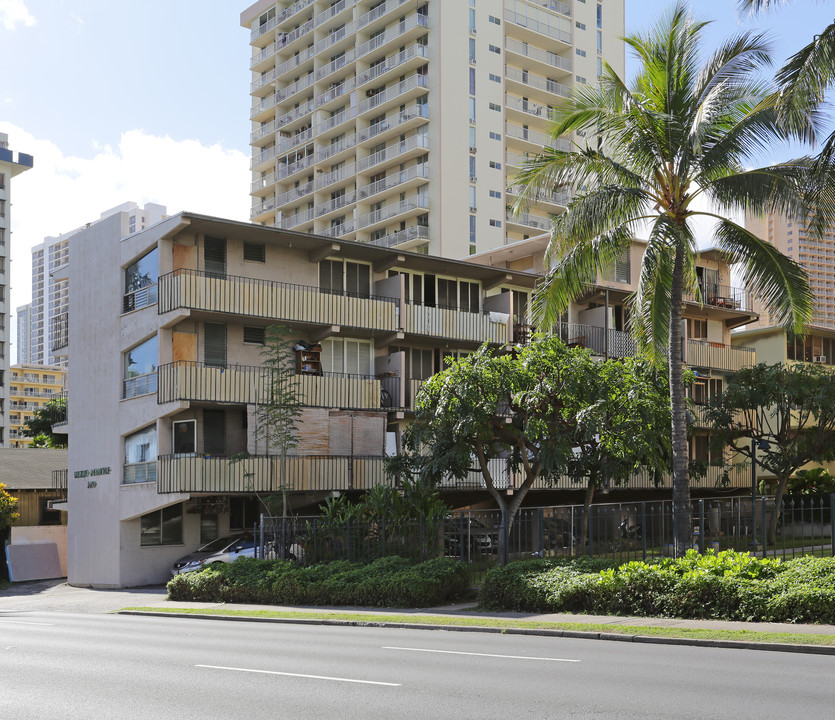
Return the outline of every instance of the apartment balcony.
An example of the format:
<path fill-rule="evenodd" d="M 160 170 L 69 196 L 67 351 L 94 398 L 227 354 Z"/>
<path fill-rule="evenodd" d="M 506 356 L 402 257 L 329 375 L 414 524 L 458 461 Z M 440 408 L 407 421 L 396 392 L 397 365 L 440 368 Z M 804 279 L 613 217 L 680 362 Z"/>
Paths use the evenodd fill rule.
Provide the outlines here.
<path fill-rule="evenodd" d="M 414 74 L 397 84 L 370 95 L 358 105 L 358 117 L 373 111 L 376 115 L 387 111 L 395 105 L 401 105 L 422 95 L 428 86 L 428 77 L 424 75 Z M 366 94 L 374 93 L 371 89 Z"/>
<path fill-rule="evenodd" d="M 291 5 L 280 12 L 276 16 L 277 26 L 283 26 L 293 19 L 301 12 L 312 5 L 315 0 L 299 0 L 299 1 Z"/>
<path fill-rule="evenodd" d="M 752 297 L 745 289 L 711 283 L 702 283 L 701 290 L 701 301 L 704 305 L 726 311 L 751 312 L 753 307 Z M 700 303 L 699 299 L 694 294 L 686 293 L 683 300 L 692 303 Z"/>
<path fill-rule="evenodd" d="M 357 21 L 357 30 L 368 28 L 365 32 L 371 32 L 388 22 L 391 18 L 391 14 L 398 10 L 410 0 L 388 0 L 370 11 L 360 16 Z M 386 22 L 378 22 L 382 20 Z"/>
<path fill-rule="evenodd" d="M 302 49 L 302 46 L 309 40 L 306 36 L 314 30 L 314 21 L 311 19 L 294 29 L 282 35 L 279 31 L 276 41 L 279 46 L 279 52 L 285 52 L 291 54 L 298 50 Z"/>
<path fill-rule="evenodd" d="M 314 157 L 312 154 L 290 163 L 278 162 L 276 168 L 276 176 L 279 181 L 286 181 L 298 173 L 305 171 L 313 166 L 314 161 Z"/>
<path fill-rule="evenodd" d="M 543 129 L 547 129 L 551 122 L 551 109 L 548 105 L 538 103 L 519 97 L 508 94 L 505 95 L 505 104 L 509 117 L 515 121 L 524 124 L 534 121 Z"/>
<path fill-rule="evenodd" d="M 383 78 L 389 73 L 393 73 L 396 69 L 397 74 L 402 74 L 425 63 L 429 55 L 427 45 L 415 44 L 362 72 L 357 77 L 357 85 L 360 86 L 366 83 Z"/>
<path fill-rule="evenodd" d="M 273 136 L 278 128 L 278 126 L 274 118 L 273 120 L 266 122 L 256 129 L 251 132 L 250 139 L 250 144 L 252 145 L 266 141 L 269 142 L 273 140 L 272 136 Z"/>
<path fill-rule="evenodd" d="M 339 154 L 355 151 L 357 140 L 356 133 L 352 133 L 336 142 L 318 149 L 315 154 L 317 163 L 326 161 L 333 158 L 332 162 L 337 162 Z"/>
<path fill-rule="evenodd" d="M 122 304 L 122 313 L 128 313 L 157 303 L 158 295 L 158 284 L 151 284 L 127 293 L 123 295 Z"/>
<path fill-rule="evenodd" d="M 356 88 L 356 77 L 350 77 L 323 93 L 316 95 L 315 100 L 315 108 L 323 108 L 328 105 L 345 98 L 344 97 L 349 93 Z"/>
<path fill-rule="evenodd" d="M 338 49 L 338 46 L 342 43 L 353 45 L 356 31 L 356 24 L 352 22 L 340 28 L 331 32 L 324 38 L 318 41 L 314 46 L 315 54 L 319 55 L 326 52 L 332 52 Z M 349 48 L 345 47 L 346 53 Z"/>
<path fill-rule="evenodd" d="M 553 46 L 556 42 L 570 47 L 573 42 L 570 22 L 566 20 L 561 24 L 557 18 L 550 18 L 547 13 L 537 13 L 538 17 L 507 9 L 505 13 L 505 20 L 511 26 L 505 31 L 526 42 L 541 46 Z"/>
<path fill-rule="evenodd" d="M 50 337 L 52 338 L 51 345 L 51 351 L 54 353 L 67 347 L 69 343 L 68 324 L 68 312 L 64 312 L 51 318 L 51 324 Z"/>
<path fill-rule="evenodd" d="M 554 206 L 558 211 L 562 211 L 569 203 L 572 197 L 570 190 L 566 188 L 543 195 L 537 197 L 536 202 L 538 204 L 542 203 Z M 522 193 L 523 189 L 521 185 L 512 185 L 506 189 L 509 196 L 518 196 Z"/>
<path fill-rule="evenodd" d="M 452 340 L 481 343 L 486 342 L 503 345 L 510 340 L 508 322 L 492 322 L 488 313 L 465 312 L 457 308 L 434 307 L 404 303 L 402 307 L 401 317 L 404 333 L 411 335 L 419 335 L 446 338 Z"/>
<path fill-rule="evenodd" d="M 322 138 L 327 135 L 336 134 L 341 130 L 341 126 L 357 117 L 357 107 L 352 107 L 333 116 L 319 123 L 316 127 L 316 134 L 317 138 Z"/>
<path fill-rule="evenodd" d="M 122 398 L 127 399 L 157 392 L 157 372 L 152 372 L 146 374 L 134 376 L 123 380 L 122 385 Z"/>
<path fill-rule="evenodd" d="M 274 57 L 279 48 L 278 43 L 273 42 L 263 48 L 255 51 L 251 57 L 250 62 L 250 70 L 254 72 L 264 72 L 273 67 L 274 61 Z"/>
<path fill-rule="evenodd" d="M 379 35 L 368 40 L 357 47 L 357 59 L 366 58 L 366 61 L 371 62 L 378 57 L 385 56 L 396 48 L 416 39 L 428 32 L 428 17 L 416 13 L 387 29 Z"/>
<path fill-rule="evenodd" d="M 391 484 L 385 473 L 383 456 L 307 456 L 291 455 L 282 460 L 281 456 L 252 456 L 238 460 L 225 457 L 207 457 L 195 455 L 165 455 L 158 458 L 157 491 L 161 493 L 176 493 L 193 492 L 208 493 L 277 492 L 283 488 L 293 492 L 325 492 L 355 490 L 368 490 L 378 485 Z M 282 466 L 287 472 L 282 476 Z"/>
<path fill-rule="evenodd" d="M 310 60 L 316 56 L 313 47 L 308 47 L 284 61 L 275 66 L 276 79 L 280 79 L 285 75 L 294 71 L 303 66 Z"/>
<path fill-rule="evenodd" d="M 511 146 L 520 145 L 524 148 L 526 152 L 531 152 L 535 154 L 541 152 L 545 146 L 552 147 L 559 150 L 568 151 L 571 149 L 572 145 L 569 140 L 562 138 L 553 141 L 548 133 L 507 123 L 506 122 L 505 135 L 511 142 L 507 143 Z"/>
<path fill-rule="evenodd" d="M 414 135 L 393 145 L 389 146 L 378 152 L 360 159 L 357 164 L 357 172 L 369 172 L 373 169 L 375 173 L 382 170 L 381 165 L 395 162 L 402 163 L 425 153 L 429 148 L 428 137 L 424 135 Z"/>
<path fill-rule="evenodd" d="M 282 154 L 290 151 L 310 141 L 313 136 L 312 128 L 306 128 L 287 137 L 282 135 L 277 145 L 277 152 Z"/>
<path fill-rule="evenodd" d="M 512 226 L 519 226 L 512 229 L 523 231 L 532 228 L 541 232 L 548 232 L 552 229 L 553 221 L 551 218 L 535 215 L 528 213 L 521 213 L 517 215 L 510 211 L 506 211 L 506 219 L 509 231 Z"/>
<path fill-rule="evenodd" d="M 274 33 L 271 37 L 269 34 L 277 28 L 277 18 L 272 18 L 265 23 L 251 29 L 250 44 L 254 45 L 267 43 L 274 38 Z"/>
<path fill-rule="evenodd" d="M 316 190 L 322 190 L 340 183 L 344 184 L 348 180 L 353 179 L 356 173 L 356 163 L 352 162 L 347 165 L 329 173 L 318 173 L 314 184 Z"/>
<path fill-rule="evenodd" d="M 253 206 L 250 210 L 250 222 L 261 221 L 263 215 L 267 215 L 274 214 L 277 206 L 276 198 L 271 197 Z"/>
<path fill-rule="evenodd" d="M 425 184 L 429 179 L 428 163 L 422 163 L 394 173 L 382 179 L 366 185 L 359 189 L 359 200 L 365 200 L 371 198 L 380 193 L 389 191 L 394 188 L 399 188 L 403 191 Z"/>
<path fill-rule="evenodd" d="M 396 111 L 387 115 L 384 120 L 372 124 L 356 133 L 360 144 L 371 142 L 378 143 L 400 134 L 406 133 L 425 123 L 428 118 L 428 105 L 424 103 L 417 103 L 406 107 L 401 111 Z"/>
<path fill-rule="evenodd" d="M 752 366 L 756 360 L 755 350 L 751 348 L 731 346 L 720 343 L 689 339 L 686 344 L 686 350 L 685 361 L 689 367 L 699 367 L 734 372 L 746 367 Z"/>
<path fill-rule="evenodd" d="M 326 10 L 318 14 L 314 19 L 316 28 L 317 28 L 338 16 L 342 13 L 353 8 L 357 4 L 357 0 L 340 0 Z"/>
<path fill-rule="evenodd" d="M 309 209 L 286 216 L 276 220 L 275 227 L 285 229 L 295 228 L 299 226 L 308 224 L 312 222 L 315 216 L 314 208 L 309 208 Z"/>
<path fill-rule="evenodd" d="M 311 113 L 314 108 L 313 99 L 311 98 L 305 102 L 300 104 L 298 108 L 294 108 L 286 113 L 276 118 L 277 127 L 282 128 L 289 133 L 292 129 L 290 126 L 301 118 L 305 117 Z"/>
<path fill-rule="evenodd" d="M 271 87 L 276 78 L 275 67 L 260 76 L 251 82 L 250 90 L 250 94 L 268 94 L 267 91 L 271 91 Z"/>
<path fill-rule="evenodd" d="M 235 276 L 219 276 L 195 270 L 178 270 L 160 277 L 159 314 L 181 310 L 200 311 L 208 313 L 228 314 L 313 325 L 348 327 L 395 332 L 399 325 L 397 318 L 397 301 L 377 296 L 359 297 L 327 293 L 315 287 Z"/>
<path fill-rule="evenodd" d="M 340 71 L 355 60 L 355 50 L 351 49 L 340 57 L 319 68 L 315 72 L 316 82 L 322 82 L 326 80 L 335 73 Z"/>
<path fill-rule="evenodd" d="M 353 219 L 349 219 L 344 222 L 323 229 L 317 232 L 316 234 L 327 237 L 347 239 L 354 239 L 351 237 L 356 231 L 356 224 Z"/>
<path fill-rule="evenodd" d="M 351 205 L 356 202 L 357 196 L 356 191 L 352 190 L 340 196 L 323 203 L 316 205 L 316 217 L 321 218 L 330 214 L 343 210 L 346 206 Z"/>
<path fill-rule="evenodd" d="M 580 347 L 590 349 L 594 355 L 610 358 L 630 357 L 637 354 L 637 343 L 630 333 L 591 325 L 575 323 L 557 323 L 554 329 L 554 335 L 558 337 L 569 347 Z"/>
<path fill-rule="evenodd" d="M 570 98 L 572 90 L 569 86 L 536 74 L 507 65 L 505 69 L 505 76 L 512 91 L 522 93 L 526 96 L 533 94 L 539 94 L 546 98 L 550 96 L 558 96 L 564 98 Z"/>
<path fill-rule="evenodd" d="M 573 64 L 570 57 L 565 57 L 518 40 L 506 36 L 505 43 L 505 48 L 508 53 L 523 57 L 528 61 L 533 61 L 538 64 L 540 72 L 552 73 L 556 72 L 569 76 L 573 73 Z"/>
<path fill-rule="evenodd" d="M 236 365 L 216 366 L 203 363 L 181 361 L 160 366 L 157 396 L 158 403 L 179 402 L 200 402 L 246 404 L 262 404 L 268 401 L 271 388 L 271 370 L 262 366 L 248 366 Z M 381 382 L 372 376 L 326 373 L 322 375 L 294 375 L 301 403 L 305 406 L 313 407 L 377 410 L 381 407 Z"/>
<path fill-rule="evenodd" d="M 277 100 L 275 93 L 262 98 L 257 98 L 251 107 L 250 120 L 254 122 L 263 122 L 268 120 L 273 117 Z"/>
<path fill-rule="evenodd" d="M 304 198 L 312 193 L 314 189 L 313 183 L 312 181 L 280 194 L 276 198 L 276 203 L 278 207 L 289 206 L 300 201 Z"/>
<path fill-rule="evenodd" d="M 287 102 L 292 102 L 297 94 L 307 90 L 314 84 L 314 75 L 312 72 L 287 86 L 276 91 L 276 102 L 282 103 Z"/>
<path fill-rule="evenodd" d="M 428 197 L 416 197 L 385 206 L 379 209 L 361 216 L 357 220 L 358 229 L 370 231 L 380 228 L 393 221 L 403 221 L 423 213 L 429 209 Z"/>

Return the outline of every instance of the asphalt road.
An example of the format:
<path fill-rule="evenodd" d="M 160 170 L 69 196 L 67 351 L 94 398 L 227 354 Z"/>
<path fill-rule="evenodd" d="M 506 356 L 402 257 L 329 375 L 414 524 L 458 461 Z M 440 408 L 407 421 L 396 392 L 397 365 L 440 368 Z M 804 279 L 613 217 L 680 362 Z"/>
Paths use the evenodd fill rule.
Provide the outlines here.
<path fill-rule="evenodd" d="M 309 626 L 215 620 L 10 611 L 0 612 L 0 716 L 3 720 L 69 718 L 225 718 L 306 718 L 350 720 L 354 718 L 595 718 L 682 718 L 831 718 L 835 691 L 835 657 L 824 656 L 487 634 L 381 628 Z"/>

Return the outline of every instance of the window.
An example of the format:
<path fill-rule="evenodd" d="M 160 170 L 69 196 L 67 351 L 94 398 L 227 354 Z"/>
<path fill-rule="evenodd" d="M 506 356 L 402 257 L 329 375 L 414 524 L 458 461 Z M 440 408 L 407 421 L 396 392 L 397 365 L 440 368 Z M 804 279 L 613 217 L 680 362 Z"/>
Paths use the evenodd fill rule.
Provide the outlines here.
<path fill-rule="evenodd" d="M 501 50 L 500 47 L 490 44 L 489 47 L 489 51 L 497 54 L 501 54 Z"/>
<path fill-rule="evenodd" d="M 497 140 L 501 141 L 502 137 L 500 133 L 492 132 L 492 130 L 489 134 L 490 139 Z"/>
<path fill-rule="evenodd" d="M 125 268 L 124 279 L 125 295 L 123 301 L 123 312 L 128 312 L 157 302 L 158 262 L 158 252 L 156 248 L 151 251 Z"/>
<path fill-rule="evenodd" d="M 476 95 L 476 81 L 475 68 L 471 67 L 469 69 L 469 95 Z"/>
<path fill-rule="evenodd" d="M 265 263 L 265 244 L 261 243 L 253 243 L 243 242 L 243 259 L 246 261 Z"/>
<path fill-rule="evenodd" d="M 183 503 L 178 504 L 140 516 L 141 533 L 140 546 L 178 545 L 182 544 L 183 512 Z"/>
<path fill-rule="evenodd" d="M 501 169 L 501 166 L 502 167 L 500 162 L 493 161 L 489 161 L 489 167 L 493 169 Z"/>
<path fill-rule="evenodd" d="M 493 227 L 498 227 L 499 229 L 502 225 L 501 220 L 491 219 L 489 221 L 489 225 Z"/>
<path fill-rule="evenodd" d="M 469 175 L 470 181 L 476 181 L 476 158 L 473 156 L 469 156 Z"/>
<path fill-rule="evenodd" d="M 207 274 L 219 276 L 225 276 L 226 272 L 226 240 L 207 236 L 204 239 L 204 267 Z"/>
<path fill-rule="evenodd" d="M 125 437 L 125 448 L 124 483 L 129 484 L 156 481 L 156 464 L 158 451 L 156 426 L 153 425 Z"/>
<path fill-rule="evenodd" d="M 489 192 L 489 196 L 493 198 L 497 198 L 501 199 L 502 195 L 501 191 L 494 190 L 490 190 Z"/>
<path fill-rule="evenodd" d="M 583 84 L 587 84 L 587 81 L 585 77 L 581 76 L 577 75 L 579 76 L 576 76 L 576 81 L 579 83 Z"/>
<path fill-rule="evenodd" d="M 475 9 L 469 9 L 469 33 L 476 33 L 475 20 Z"/>
<path fill-rule="evenodd" d="M 602 4 L 597 4 L 596 12 L 597 26 L 598 29 L 602 29 L 602 17 L 603 11 Z"/>
<path fill-rule="evenodd" d="M 586 57 L 586 52 L 583 50 L 578 48 L 578 49 L 575 50 L 576 54 L 581 57 Z"/>
<path fill-rule="evenodd" d="M 686 330 L 687 338 L 694 339 L 705 339 L 708 337 L 707 330 L 707 321 L 702 319 L 690 318 L 685 318 Z"/>
<path fill-rule="evenodd" d="M 629 249 L 625 248 L 615 262 L 613 266 L 608 272 L 604 274 L 604 280 L 612 282 L 629 283 L 631 279 L 631 273 Z"/>
<path fill-rule="evenodd" d="M 498 111 L 501 112 L 501 105 L 494 103 L 490 102 L 489 105 L 489 109 L 494 111 Z"/>
<path fill-rule="evenodd" d="M 124 369 L 123 367 L 123 398 L 128 398 L 157 391 L 157 387 L 158 339 L 156 335 L 123 354 Z"/>
<path fill-rule="evenodd" d="M 494 24 L 497 25 L 501 25 L 501 23 L 500 19 L 494 16 L 490 15 L 489 16 L 489 22 Z"/>
<path fill-rule="evenodd" d="M 475 39 L 471 38 L 469 40 L 469 62 L 474 64 L 476 61 Z"/>
<path fill-rule="evenodd" d="M 470 197 L 470 211 L 473 212 L 475 211 L 477 206 L 476 199 L 476 187 L 471 185 L 469 189 Z"/>
<path fill-rule="evenodd" d="M 586 29 L 586 25 L 585 24 L 578 21 L 575 24 L 577 28 L 577 29 L 584 30 Z"/>
<path fill-rule="evenodd" d="M 597 33 L 597 53 L 600 54 L 603 52 L 603 46 L 602 31 L 598 30 Z"/>
<path fill-rule="evenodd" d="M 244 343 L 263 345 L 265 345 L 266 335 L 265 327 L 245 327 L 243 329 L 243 339 Z"/>
<path fill-rule="evenodd" d="M 491 73 L 489 75 L 489 80 L 494 82 L 501 83 L 501 77 L 498 75 Z"/>
<path fill-rule="evenodd" d="M 173 421 L 173 450 L 174 454 L 192 454 L 196 452 L 196 420 Z"/>
<path fill-rule="evenodd" d="M 320 281 L 319 286 L 321 291 L 328 294 L 343 294 L 355 297 L 370 297 L 371 282 L 369 265 L 362 264 L 349 261 L 335 260 L 320 261 Z"/>
<path fill-rule="evenodd" d="M 206 322 L 204 325 L 204 364 L 214 366 L 225 367 L 227 362 L 227 328 L 225 324 L 219 323 L 212 323 Z"/>
<path fill-rule="evenodd" d="M 476 120 L 476 105 L 475 98 L 470 97 L 469 100 L 469 121 L 474 124 Z"/>
<path fill-rule="evenodd" d="M 469 240 L 473 245 L 476 241 L 476 216 L 470 214 L 469 221 Z"/>
<path fill-rule="evenodd" d="M 325 372 L 344 374 L 372 375 L 373 357 L 373 347 L 370 341 L 346 338 L 328 338 L 322 342 L 322 351 L 321 355 L 322 367 Z"/>

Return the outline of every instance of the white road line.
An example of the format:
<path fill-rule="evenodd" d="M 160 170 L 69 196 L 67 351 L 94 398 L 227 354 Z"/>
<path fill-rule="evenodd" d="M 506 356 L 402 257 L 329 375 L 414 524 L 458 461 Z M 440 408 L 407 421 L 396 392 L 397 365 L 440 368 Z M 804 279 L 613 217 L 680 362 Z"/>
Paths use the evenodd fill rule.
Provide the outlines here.
<path fill-rule="evenodd" d="M 223 670 L 264 674 L 304 678 L 334 681 L 395 687 L 401 686 L 401 683 L 394 683 L 356 679 L 332 677 L 316 675 L 273 671 L 231 667 L 206 665 L 199 664 L 194 666 L 196 667 Z"/>
<path fill-rule="evenodd" d="M 12 623 L 19 624 L 32 625 L 53 626 L 53 623 L 49 623 L 26 621 L 8 619 L 0 617 L 0 623 Z"/>
<path fill-rule="evenodd" d="M 568 659 L 556 658 L 506 655 L 456 651 L 431 649 L 385 646 L 381 649 L 421 652 L 447 654 L 471 656 L 510 659 L 576 663 L 582 662 L 578 659 Z"/>

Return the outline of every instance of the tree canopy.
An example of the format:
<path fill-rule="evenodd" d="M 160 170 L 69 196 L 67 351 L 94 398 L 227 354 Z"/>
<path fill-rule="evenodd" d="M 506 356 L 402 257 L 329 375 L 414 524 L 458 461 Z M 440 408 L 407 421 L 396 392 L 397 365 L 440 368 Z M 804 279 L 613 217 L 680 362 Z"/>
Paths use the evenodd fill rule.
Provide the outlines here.
<path fill-rule="evenodd" d="M 58 397 L 49 401 L 42 407 L 34 411 L 32 418 L 25 423 L 24 428 L 26 435 L 34 439 L 30 447 L 63 448 L 67 447 L 68 439 L 68 433 L 54 432 L 53 427 L 56 423 L 62 420 L 66 423 L 67 415 L 67 397 Z"/>
<path fill-rule="evenodd" d="M 4 483 L 0 483 L 0 532 L 4 531 L 11 524 L 18 519 L 19 515 L 17 511 L 18 499 L 12 496 L 5 490 L 6 486 Z"/>

